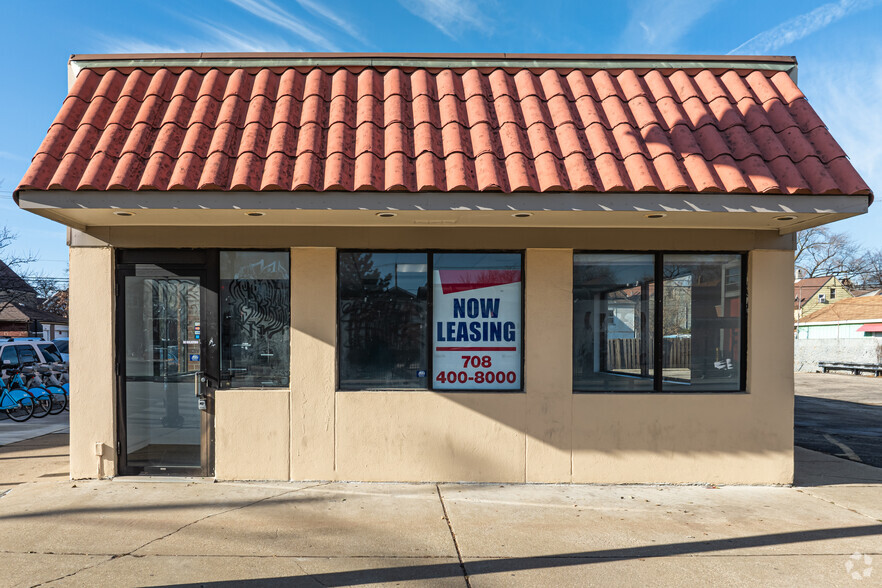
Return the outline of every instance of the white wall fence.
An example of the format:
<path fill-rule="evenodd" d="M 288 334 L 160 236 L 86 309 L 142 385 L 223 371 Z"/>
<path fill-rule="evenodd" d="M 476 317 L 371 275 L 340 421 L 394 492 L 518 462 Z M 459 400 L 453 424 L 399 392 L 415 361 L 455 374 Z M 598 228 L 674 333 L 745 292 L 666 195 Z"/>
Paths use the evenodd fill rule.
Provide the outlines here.
<path fill-rule="evenodd" d="M 882 338 L 874 337 L 862 339 L 801 339 L 795 341 L 794 358 L 794 370 L 798 372 L 814 372 L 819 371 L 818 362 L 878 363 L 882 363 Z"/>

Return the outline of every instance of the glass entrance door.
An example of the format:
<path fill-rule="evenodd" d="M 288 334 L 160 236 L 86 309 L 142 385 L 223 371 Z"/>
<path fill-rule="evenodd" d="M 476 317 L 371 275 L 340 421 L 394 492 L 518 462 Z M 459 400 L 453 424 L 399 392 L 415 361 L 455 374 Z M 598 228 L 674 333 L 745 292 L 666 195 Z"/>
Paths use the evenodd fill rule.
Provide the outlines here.
<path fill-rule="evenodd" d="M 122 471 L 129 474 L 211 475 L 211 390 L 206 368 L 206 350 L 214 347 L 214 334 L 206 320 L 207 282 L 205 268 L 146 264 L 134 264 L 120 269 L 119 282 L 123 307 L 120 313 L 122 321 L 120 374 L 122 415 L 121 453 Z"/>

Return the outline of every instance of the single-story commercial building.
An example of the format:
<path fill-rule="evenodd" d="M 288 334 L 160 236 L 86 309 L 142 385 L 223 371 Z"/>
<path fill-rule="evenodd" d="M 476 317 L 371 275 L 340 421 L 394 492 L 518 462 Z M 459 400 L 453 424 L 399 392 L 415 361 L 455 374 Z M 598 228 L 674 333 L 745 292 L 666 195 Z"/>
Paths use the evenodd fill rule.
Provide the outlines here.
<path fill-rule="evenodd" d="M 181 54 L 175 55 L 78 55 L 70 58 L 70 92 L 14 196 L 20 207 L 69 226 L 72 346 L 71 474 L 74 478 L 172 472 L 235 479 L 407 481 L 789 483 L 793 472 L 792 280 L 795 231 L 867 212 L 872 195 L 796 85 L 797 61 L 791 57 L 548 55 Z"/>

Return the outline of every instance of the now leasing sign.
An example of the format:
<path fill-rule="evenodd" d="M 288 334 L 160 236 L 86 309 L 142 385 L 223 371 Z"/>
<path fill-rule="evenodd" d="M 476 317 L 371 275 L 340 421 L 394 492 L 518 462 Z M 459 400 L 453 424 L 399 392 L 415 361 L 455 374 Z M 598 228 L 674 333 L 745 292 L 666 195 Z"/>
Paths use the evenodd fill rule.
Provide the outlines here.
<path fill-rule="evenodd" d="M 437 390 L 521 390 L 521 313 L 522 294 L 520 270 L 481 270 L 435 270 L 434 275 L 433 322 L 433 388 Z"/>

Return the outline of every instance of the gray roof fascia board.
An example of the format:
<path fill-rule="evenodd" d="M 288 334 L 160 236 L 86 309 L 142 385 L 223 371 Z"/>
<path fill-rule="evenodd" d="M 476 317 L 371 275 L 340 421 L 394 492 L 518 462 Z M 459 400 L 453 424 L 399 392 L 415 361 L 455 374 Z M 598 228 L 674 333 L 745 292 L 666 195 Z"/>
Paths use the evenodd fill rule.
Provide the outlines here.
<path fill-rule="evenodd" d="M 526 55 L 472 56 L 443 55 L 439 56 L 401 55 L 325 55 L 313 56 L 297 54 L 289 56 L 255 54 L 254 57 L 193 54 L 170 54 L 166 55 L 72 56 L 69 65 L 75 74 L 84 69 L 107 68 L 193 67 L 237 68 L 284 67 L 343 67 L 350 66 L 373 67 L 452 68 L 514 68 L 631 69 L 728 69 L 782 71 L 795 76 L 796 63 L 794 59 L 728 56 L 724 59 L 713 56 L 603 56 Z"/>
<path fill-rule="evenodd" d="M 267 191 L 263 192 L 225 191 L 111 191 L 22 190 L 17 192 L 19 206 L 24 209 L 56 208 L 61 209 L 152 209 L 209 210 L 237 209 L 272 210 L 384 210 L 415 211 L 440 210 L 618 212 L 702 212 L 804 214 L 863 214 L 869 210 L 869 195 L 810 195 L 659 193 L 611 193 L 571 192 L 549 193 L 518 192 L 509 194 L 497 192 L 358 192 Z"/>

